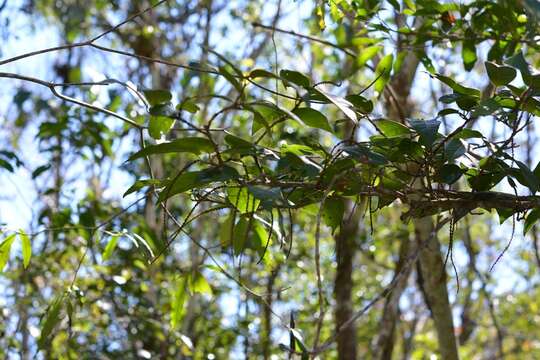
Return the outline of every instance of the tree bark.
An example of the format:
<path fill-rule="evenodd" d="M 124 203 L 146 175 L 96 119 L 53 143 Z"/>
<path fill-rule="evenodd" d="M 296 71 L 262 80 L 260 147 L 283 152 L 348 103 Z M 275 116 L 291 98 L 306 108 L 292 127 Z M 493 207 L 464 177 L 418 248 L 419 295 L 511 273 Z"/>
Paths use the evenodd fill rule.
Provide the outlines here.
<path fill-rule="evenodd" d="M 412 254 L 415 248 L 408 237 L 407 233 L 401 240 L 399 254 L 399 258 L 397 262 L 394 277 L 406 271 L 397 282 L 394 288 L 386 299 L 379 327 L 377 343 L 375 349 L 374 358 L 384 360 L 391 360 L 394 346 L 396 325 L 399 317 L 399 301 L 403 292 L 406 287 L 412 267 L 405 269 L 403 268 L 407 260 Z"/>
<path fill-rule="evenodd" d="M 338 234 L 335 238 L 336 246 L 336 259 L 337 263 L 336 274 L 334 285 L 334 294 L 336 303 L 335 308 L 335 320 L 336 331 L 344 323 L 353 316 L 352 295 L 353 283 L 352 274 L 354 257 L 357 248 L 356 239 L 359 234 L 360 226 L 359 226 L 361 210 L 354 206 L 353 202 L 349 201 L 346 203 L 348 210 L 344 218 L 349 220 L 344 222 Z M 337 342 L 337 346 L 338 360 L 352 360 L 356 359 L 357 353 L 356 326 L 352 324 L 338 333 Z M 351 211 L 355 211 L 351 216 L 346 215 L 351 213 Z"/>
<path fill-rule="evenodd" d="M 434 229 L 434 225 L 431 217 L 424 217 L 414 220 L 417 245 L 420 249 L 419 259 L 420 271 L 423 281 L 423 287 L 425 291 L 425 299 L 430 310 L 437 334 L 440 355 L 443 360 L 459 360 L 457 344 L 454 329 L 452 310 L 448 298 L 448 294 L 446 284 L 446 273 L 440 249 L 440 245 L 437 237 L 433 233 Z"/>

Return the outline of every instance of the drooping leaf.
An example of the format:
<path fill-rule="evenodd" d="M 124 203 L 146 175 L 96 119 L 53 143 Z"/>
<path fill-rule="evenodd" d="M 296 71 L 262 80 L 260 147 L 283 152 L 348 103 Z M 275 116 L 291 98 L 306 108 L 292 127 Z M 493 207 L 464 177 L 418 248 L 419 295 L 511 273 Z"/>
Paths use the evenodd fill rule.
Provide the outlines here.
<path fill-rule="evenodd" d="M 43 349 L 50 339 L 51 333 L 61 320 L 60 315 L 61 310 L 64 302 L 64 294 L 56 297 L 50 305 L 48 309 L 46 314 L 41 323 L 41 332 L 40 337 L 38 341 L 38 348 Z"/>
<path fill-rule="evenodd" d="M 255 198 L 248 190 L 246 187 L 229 187 L 227 191 L 228 198 L 231 204 L 242 214 L 253 212 L 257 209 L 260 203 L 260 199 Z"/>
<path fill-rule="evenodd" d="M 349 119 L 355 123 L 357 123 L 358 119 L 356 114 L 352 108 L 354 106 L 350 102 L 345 99 L 331 94 L 324 89 L 320 86 L 317 86 L 316 89 L 318 91 L 326 98 L 340 109 Z"/>
<path fill-rule="evenodd" d="M 172 293 L 171 300 L 171 328 L 174 329 L 179 325 L 185 313 L 184 306 L 187 297 L 186 288 L 186 277 L 181 277 L 176 281 L 176 285 L 175 289 Z"/>
<path fill-rule="evenodd" d="M 333 233 L 340 226 L 344 215 L 345 207 L 343 199 L 339 197 L 330 197 L 325 200 L 322 214 L 325 224 L 331 228 Z"/>
<path fill-rule="evenodd" d="M 8 261 L 9 260 L 11 247 L 15 239 L 16 235 L 17 234 L 12 234 L 8 236 L 7 236 L 0 245 L 0 271 L 1 273 L 4 269 Z"/>
<path fill-rule="evenodd" d="M 526 235 L 538 221 L 540 218 L 540 208 L 536 208 L 532 210 L 531 210 L 527 216 L 525 221 L 523 230 L 523 234 Z"/>
<path fill-rule="evenodd" d="M 477 60 L 476 47 L 474 41 L 470 40 L 464 40 L 462 47 L 462 58 L 465 70 L 470 71 L 472 70 Z M 474 36 L 470 31 L 466 31 L 466 36 L 469 36 L 469 39 L 472 39 L 471 35 Z"/>
<path fill-rule="evenodd" d="M 30 239 L 28 235 L 22 230 L 20 230 L 18 234 L 21 241 L 21 245 L 23 261 L 23 265 L 25 269 L 28 267 L 32 254 L 32 248 Z"/>
<path fill-rule="evenodd" d="M 117 236 L 111 236 L 102 254 L 102 259 L 103 261 L 107 261 L 111 256 L 116 247 L 118 240 L 119 237 Z"/>
<path fill-rule="evenodd" d="M 192 293 L 196 293 L 203 294 L 212 295 L 212 289 L 210 285 L 206 279 L 200 272 L 196 272 L 195 276 L 190 276 L 190 282 L 189 287 Z"/>
<path fill-rule="evenodd" d="M 185 137 L 169 142 L 146 146 L 145 148 L 135 153 L 129 157 L 128 161 L 132 161 L 136 159 L 155 154 L 172 153 L 178 153 L 187 152 L 195 154 L 199 154 L 203 152 L 211 153 L 214 149 L 212 142 L 208 138 L 194 137 Z"/>
<path fill-rule="evenodd" d="M 297 115 L 305 124 L 311 127 L 318 128 L 332 133 L 332 129 L 326 117 L 320 112 L 314 109 L 305 107 L 303 108 L 298 108 L 292 111 Z"/>
<path fill-rule="evenodd" d="M 393 54 L 388 54 L 381 59 L 377 66 L 375 70 L 375 77 L 379 79 L 377 79 L 374 84 L 374 89 L 380 94 L 390 79 L 390 74 L 392 69 L 393 59 L 394 59 Z"/>

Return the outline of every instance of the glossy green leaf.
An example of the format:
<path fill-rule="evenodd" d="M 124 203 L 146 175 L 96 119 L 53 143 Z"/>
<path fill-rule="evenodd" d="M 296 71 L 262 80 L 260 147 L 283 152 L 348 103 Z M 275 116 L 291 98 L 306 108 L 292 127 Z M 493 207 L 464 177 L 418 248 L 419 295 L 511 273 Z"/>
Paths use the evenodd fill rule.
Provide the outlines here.
<path fill-rule="evenodd" d="M 395 121 L 383 119 L 376 122 L 376 126 L 380 129 L 383 135 L 387 137 L 397 137 L 410 135 L 411 131 L 404 125 Z"/>
<path fill-rule="evenodd" d="M 9 260 L 11 247 L 15 239 L 16 235 L 17 234 L 12 234 L 10 235 L 9 235 L 4 239 L 0 245 L 0 271 L 1 273 L 4 269 L 8 261 Z"/>
<path fill-rule="evenodd" d="M 305 107 L 303 108 L 298 108 L 293 110 L 293 113 L 297 115 L 302 121 L 302 122 L 311 127 L 318 128 L 332 133 L 332 129 L 326 117 L 320 112 L 314 109 Z"/>
<path fill-rule="evenodd" d="M 507 84 L 511 82 L 516 77 L 517 73 L 515 69 L 509 66 L 499 65 L 495 63 L 487 61 L 489 62 L 485 62 L 486 69 L 491 82 L 497 86 L 502 86 Z"/>
<path fill-rule="evenodd" d="M 203 152 L 210 153 L 214 151 L 213 143 L 208 138 L 192 137 L 186 137 L 167 142 L 154 145 L 149 145 L 129 157 L 128 161 L 133 161 L 133 160 L 155 154 L 172 153 L 178 153 L 187 152 L 195 154 L 199 154 Z"/>
<path fill-rule="evenodd" d="M 345 99 L 351 103 L 354 107 L 357 110 L 362 113 L 368 114 L 372 112 L 374 107 L 373 102 L 360 95 L 348 95 Z"/>
<path fill-rule="evenodd" d="M 32 249 L 31 242 L 29 237 L 23 230 L 19 230 L 18 234 L 21 241 L 21 245 L 23 261 L 23 265 L 25 269 L 28 267 L 32 254 Z"/>
<path fill-rule="evenodd" d="M 432 76 L 434 76 L 440 81 L 444 83 L 448 86 L 455 92 L 459 94 L 472 96 L 476 97 L 480 97 L 481 93 L 480 90 L 463 86 L 457 83 L 452 79 L 446 76 L 439 74 L 435 74 Z"/>
<path fill-rule="evenodd" d="M 281 70 L 280 73 L 280 77 L 285 80 L 285 82 L 293 83 L 293 84 L 306 88 L 310 87 L 310 81 L 308 77 L 300 72 L 291 70 Z"/>

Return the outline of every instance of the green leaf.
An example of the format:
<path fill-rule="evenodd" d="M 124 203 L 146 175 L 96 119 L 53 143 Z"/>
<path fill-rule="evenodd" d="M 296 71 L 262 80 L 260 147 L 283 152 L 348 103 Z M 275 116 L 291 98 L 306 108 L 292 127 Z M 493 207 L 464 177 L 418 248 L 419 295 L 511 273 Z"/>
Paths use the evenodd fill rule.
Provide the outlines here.
<path fill-rule="evenodd" d="M 530 170 L 528 166 L 522 162 L 516 160 L 516 164 L 518 165 L 520 172 L 524 179 L 524 183 L 523 185 L 527 186 L 529 189 L 533 194 L 540 190 L 540 179 L 537 178 L 534 173 Z"/>
<path fill-rule="evenodd" d="M 489 77 L 492 83 L 498 86 L 502 86 L 507 84 L 511 82 L 516 77 L 517 73 L 515 69 L 511 67 L 502 65 L 498 65 L 495 63 L 487 61 L 489 62 L 485 62 L 485 66 Z"/>
<path fill-rule="evenodd" d="M 440 121 L 434 119 L 430 120 L 411 120 L 410 123 L 413 129 L 419 134 L 421 143 L 427 146 L 431 146 L 437 137 L 438 129 L 440 125 Z"/>
<path fill-rule="evenodd" d="M 190 282 L 189 286 L 192 293 L 196 293 L 203 294 L 212 295 L 212 289 L 210 285 L 206 279 L 200 272 L 196 272 L 195 276 L 190 276 Z"/>
<path fill-rule="evenodd" d="M 288 83 L 291 83 L 306 88 L 310 87 L 310 79 L 305 75 L 300 72 L 291 70 L 281 70 L 280 73 L 280 77 L 285 80 L 285 84 L 287 87 Z"/>
<path fill-rule="evenodd" d="M 232 241 L 232 237 L 234 234 L 235 216 L 235 212 L 231 211 L 229 215 L 225 220 L 220 227 L 219 233 L 221 246 L 224 248 L 226 248 L 231 245 Z"/>
<path fill-rule="evenodd" d="M 521 51 L 519 51 L 519 52 L 505 61 L 506 64 L 518 69 L 520 72 L 524 81 L 524 82 L 528 84 L 531 75 L 531 71 L 530 67 Z"/>
<path fill-rule="evenodd" d="M 500 224 L 502 224 L 509 218 L 514 214 L 515 214 L 516 210 L 515 209 L 503 208 L 496 208 L 497 214 L 498 212 L 499 220 Z"/>
<path fill-rule="evenodd" d="M 146 99 L 151 106 L 159 105 L 161 104 L 165 104 L 171 101 L 172 97 L 172 95 L 169 91 L 165 90 L 158 89 L 152 90 L 154 89 L 148 89 L 142 91 Z"/>
<path fill-rule="evenodd" d="M 475 64 L 477 60 L 477 57 L 475 43 L 471 40 L 464 40 L 462 46 L 462 58 L 465 70 L 467 71 L 471 71 L 474 67 Z M 467 35 L 470 31 L 466 31 L 466 37 Z"/>
<path fill-rule="evenodd" d="M 243 87 L 236 77 L 230 72 L 229 72 L 225 66 L 219 66 L 219 73 L 224 76 L 226 80 L 229 81 L 238 92 L 241 93 L 243 92 Z"/>
<path fill-rule="evenodd" d="M 185 137 L 169 142 L 146 146 L 145 148 L 137 152 L 129 157 L 128 161 L 133 161 L 133 160 L 155 154 L 189 152 L 197 155 L 203 152 L 210 153 L 214 151 L 213 143 L 208 138 L 192 137 Z"/>
<path fill-rule="evenodd" d="M 22 252 L 23 260 L 23 265 L 25 269 L 28 267 L 32 254 L 32 249 L 31 242 L 29 237 L 23 230 L 19 230 L 18 234 L 21 241 Z"/>
<path fill-rule="evenodd" d="M 238 172 L 233 168 L 226 165 L 205 169 L 200 171 L 188 172 L 182 174 L 176 178 L 171 180 L 167 186 L 160 193 L 158 201 L 162 201 L 169 198 L 174 195 L 185 192 L 189 190 L 207 185 L 213 182 L 223 182 L 238 178 L 239 176 Z"/>
<path fill-rule="evenodd" d="M 410 129 L 398 122 L 390 120 L 382 119 L 375 123 L 377 126 L 385 136 L 390 138 L 393 137 L 398 137 L 410 135 Z"/>
<path fill-rule="evenodd" d="M 4 269 L 8 261 L 9 260 L 11 247 L 16 236 L 16 234 L 12 234 L 8 236 L 4 239 L 4 240 L 0 245 L 0 271 L 1 273 Z"/>
<path fill-rule="evenodd" d="M 143 187 L 155 185 L 161 185 L 161 180 L 157 179 L 144 179 L 142 180 L 138 180 L 123 194 L 123 198 L 124 197 L 143 188 Z"/>
<path fill-rule="evenodd" d="M 342 221 L 345 209 L 345 205 L 343 199 L 338 197 L 330 197 L 325 200 L 323 208 L 322 216 L 325 224 L 331 228 L 333 233 L 340 226 Z"/>
<path fill-rule="evenodd" d="M 276 78 L 276 75 L 273 73 L 263 69 L 253 69 L 249 74 L 249 78 L 253 79 L 258 78 Z"/>
<path fill-rule="evenodd" d="M 186 281 L 185 277 L 180 277 L 176 282 L 176 290 L 172 293 L 171 306 L 171 328 L 174 329 L 179 325 L 184 315 L 184 305 L 186 301 L 187 296 L 186 289 Z"/>
<path fill-rule="evenodd" d="M 373 102 L 360 95 L 356 95 L 352 94 L 354 95 L 348 95 L 345 99 L 351 103 L 355 108 L 357 110 L 361 112 L 361 113 L 368 114 L 372 112 L 374 107 Z"/>
<path fill-rule="evenodd" d="M 102 259 L 103 261 L 107 261 L 111 256 L 116 247 L 118 240 L 118 236 L 111 236 L 102 254 Z"/>
<path fill-rule="evenodd" d="M 374 89 L 380 94 L 390 79 L 390 75 L 392 68 L 393 58 L 394 60 L 393 54 L 388 54 L 381 59 L 377 66 L 375 70 L 375 78 L 379 78 L 374 82 Z"/>
<path fill-rule="evenodd" d="M 302 122 L 311 127 L 318 128 L 332 133 L 332 129 L 326 117 L 320 112 L 311 108 L 305 107 L 303 108 L 298 108 L 293 110 L 293 113 L 297 115 L 302 121 Z"/>
<path fill-rule="evenodd" d="M 370 149 L 362 145 L 357 145 L 353 146 L 347 146 L 342 149 L 350 154 L 354 158 L 362 163 L 366 163 L 374 165 L 384 165 L 388 162 L 384 155 L 370 150 Z"/>
<path fill-rule="evenodd" d="M 380 51 L 384 48 L 383 47 L 379 45 L 374 45 L 376 46 L 370 46 L 361 50 L 360 54 L 358 55 L 357 62 L 358 66 L 362 67 L 364 65 L 371 59 Z"/>
<path fill-rule="evenodd" d="M 256 211 L 260 203 L 260 200 L 255 198 L 252 194 L 251 195 L 246 187 L 238 188 L 240 187 L 229 187 L 227 191 L 228 198 L 231 203 L 241 214 L 250 213 Z"/>
<path fill-rule="evenodd" d="M 183 110 L 188 112 L 194 114 L 199 110 L 200 110 L 199 106 L 194 102 L 190 100 L 184 100 L 182 103 L 177 105 L 176 108 L 178 110 Z"/>
<path fill-rule="evenodd" d="M 467 128 L 465 128 L 463 129 L 453 136 L 453 138 L 458 139 L 480 138 L 483 138 L 483 134 L 478 131 Z"/>
<path fill-rule="evenodd" d="M 41 328 L 41 332 L 40 337 L 38 341 L 38 348 L 42 350 L 48 342 L 51 334 L 54 329 L 60 321 L 60 312 L 62 308 L 64 297 L 63 295 L 55 297 L 48 309 L 46 315 L 42 321 Z"/>
<path fill-rule="evenodd" d="M 472 96 L 475 97 L 480 97 L 481 93 L 480 90 L 463 86 L 457 83 L 452 79 L 446 76 L 439 74 L 435 74 L 432 76 L 434 76 L 440 81 L 444 83 L 448 86 L 455 92 L 459 94 Z"/>
<path fill-rule="evenodd" d="M 242 216 L 234 228 L 234 231 L 232 239 L 233 250 L 235 255 L 239 255 L 244 251 L 247 240 L 249 227 L 249 221 Z"/>
<path fill-rule="evenodd" d="M 524 224 L 523 234 L 526 235 L 532 228 L 537 222 L 540 218 L 540 208 L 536 208 L 531 211 L 528 214 Z"/>
<path fill-rule="evenodd" d="M 173 125 L 175 120 L 169 117 L 163 116 L 154 116 L 150 116 L 148 131 L 151 137 L 155 139 L 161 139 L 162 135 L 166 135 Z"/>
<path fill-rule="evenodd" d="M 465 154 L 466 150 L 466 143 L 461 139 L 453 139 L 451 140 L 445 144 L 445 158 L 450 162 L 451 162 Z"/>
<path fill-rule="evenodd" d="M 339 108 L 349 119 L 355 123 L 358 123 L 357 114 L 350 108 L 354 105 L 345 99 L 341 97 L 335 96 L 324 90 L 321 86 L 317 86 L 316 90 L 322 95 Z"/>
<path fill-rule="evenodd" d="M 462 176 L 463 172 L 463 170 L 458 166 L 454 164 L 447 164 L 442 166 L 437 175 L 437 180 L 443 183 L 449 184 L 453 184 L 454 183 Z"/>

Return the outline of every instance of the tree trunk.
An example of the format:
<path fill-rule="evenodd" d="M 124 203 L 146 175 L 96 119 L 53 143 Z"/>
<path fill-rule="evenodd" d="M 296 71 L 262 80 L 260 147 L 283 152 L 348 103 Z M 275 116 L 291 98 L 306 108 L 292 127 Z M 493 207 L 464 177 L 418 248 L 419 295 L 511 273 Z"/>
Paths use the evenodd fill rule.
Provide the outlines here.
<path fill-rule="evenodd" d="M 417 245 L 420 249 L 419 260 L 419 266 L 425 292 L 425 299 L 430 310 L 437 334 L 440 355 L 442 360 L 455 360 L 459 359 L 458 350 L 454 330 L 452 311 L 449 303 L 446 282 L 446 274 L 440 249 L 440 245 L 437 237 L 433 233 L 434 229 L 434 225 L 430 216 L 414 220 Z"/>
<path fill-rule="evenodd" d="M 374 358 L 383 360 L 392 359 L 392 355 L 394 346 L 396 325 L 399 317 L 399 301 L 403 292 L 406 287 L 407 283 L 412 267 L 405 269 L 403 268 L 407 260 L 412 254 L 415 248 L 408 237 L 408 232 L 401 238 L 398 263 L 397 261 L 394 277 L 398 276 L 402 271 L 406 271 L 397 282 L 391 293 L 387 296 L 384 307 L 382 318 L 380 322 L 377 342 L 374 353 Z"/>
<path fill-rule="evenodd" d="M 352 271 L 354 256 L 357 248 L 356 239 L 359 234 L 359 226 L 361 210 L 350 201 L 346 203 L 348 210 L 344 218 L 349 220 L 344 222 L 339 233 L 335 238 L 336 246 L 336 258 L 337 262 L 336 275 L 334 286 L 334 294 L 336 303 L 335 308 L 335 320 L 336 331 L 344 323 L 352 317 L 353 313 L 352 298 L 351 300 L 353 286 Z M 352 324 L 340 332 L 339 331 L 337 339 L 337 346 L 338 360 L 355 360 L 357 355 L 356 326 Z M 347 215 L 354 211 L 352 216 Z"/>

